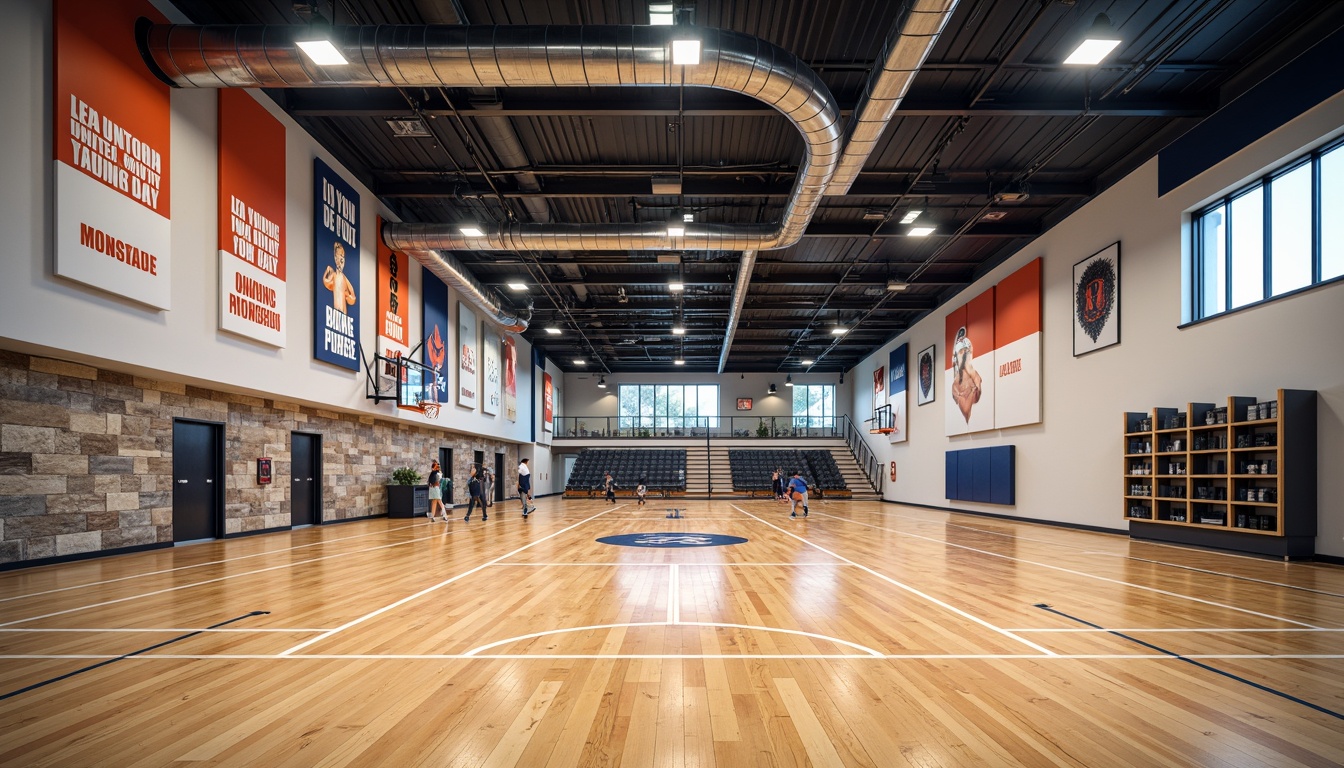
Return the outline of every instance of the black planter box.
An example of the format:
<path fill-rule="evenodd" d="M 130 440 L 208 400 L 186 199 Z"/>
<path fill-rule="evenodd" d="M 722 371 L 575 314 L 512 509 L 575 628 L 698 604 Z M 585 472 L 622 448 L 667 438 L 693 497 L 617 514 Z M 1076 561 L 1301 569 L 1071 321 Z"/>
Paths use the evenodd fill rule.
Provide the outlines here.
<path fill-rule="evenodd" d="M 387 509 L 388 518 L 409 518 L 426 515 L 428 508 L 428 485 L 422 485 L 410 486 L 406 485 L 386 485 L 388 502 Z"/>

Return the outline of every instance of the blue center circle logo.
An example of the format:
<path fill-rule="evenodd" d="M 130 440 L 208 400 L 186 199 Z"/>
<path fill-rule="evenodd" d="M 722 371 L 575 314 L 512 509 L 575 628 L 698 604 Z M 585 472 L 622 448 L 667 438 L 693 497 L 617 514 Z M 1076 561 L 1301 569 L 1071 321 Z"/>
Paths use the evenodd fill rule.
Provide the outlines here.
<path fill-rule="evenodd" d="M 599 543 L 617 546 L 657 548 L 708 547 L 734 545 L 744 543 L 749 539 L 736 536 L 700 533 L 661 532 L 657 533 L 626 534 L 597 538 Z"/>

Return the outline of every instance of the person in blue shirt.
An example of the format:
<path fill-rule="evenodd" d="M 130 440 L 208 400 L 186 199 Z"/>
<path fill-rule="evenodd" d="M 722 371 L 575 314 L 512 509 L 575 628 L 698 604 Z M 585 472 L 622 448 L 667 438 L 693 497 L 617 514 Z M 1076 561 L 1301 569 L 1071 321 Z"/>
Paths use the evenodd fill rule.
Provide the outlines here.
<path fill-rule="evenodd" d="M 790 517 L 796 517 L 797 506 L 801 503 L 804 517 L 809 515 L 808 503 L 808 487 L 800 472 L 795 469 L 792 474 L 787 487 L 787 491 L 790 501 Z"/>

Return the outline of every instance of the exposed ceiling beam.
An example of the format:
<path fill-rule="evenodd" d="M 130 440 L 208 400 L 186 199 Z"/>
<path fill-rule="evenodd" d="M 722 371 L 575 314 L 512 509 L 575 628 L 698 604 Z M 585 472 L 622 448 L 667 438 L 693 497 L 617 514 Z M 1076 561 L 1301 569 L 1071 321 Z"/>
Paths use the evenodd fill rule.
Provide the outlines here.
<path fill-rule="evenodd" d="M 565 198 L 576 199 L 654 197 L 649 177 L 619 177 L 615 178 L 548 178 L 540 191 L 520 190 L 509 184 L 498 191 L 505 198 Z M 682 198 L 788 198 L 793 179 L 785 174 L 742 174 L 733 179 L 684 178 L 682 186 Z M 485 187 L 453 180 L 400 182 L 387 181 L 375 183 L 373 192 L 380 198 L 495 198 L 497 192 Z M 910 193 L 921 198 L 960 197 L 988 198 L 993 189 L 988 181 L 921 181 Z M 1094 185 L 1089 182 L 1037 182 L 1031 184 L 1030 192 L 1033 196 L 1055 198 L 1080 198 L 1094 195 Z M 906 193 L 905 185 L 888 180 L 860 179 L 850 190 L 848 197 L 895 199 Z"/>

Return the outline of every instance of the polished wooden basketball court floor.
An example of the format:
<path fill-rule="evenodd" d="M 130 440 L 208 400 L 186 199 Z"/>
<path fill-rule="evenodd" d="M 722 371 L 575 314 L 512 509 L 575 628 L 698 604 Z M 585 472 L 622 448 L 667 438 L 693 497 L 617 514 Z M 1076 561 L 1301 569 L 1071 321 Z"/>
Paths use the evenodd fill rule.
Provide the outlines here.
<path fill-rule="evenodd" d="M 810 518 L 793 520 L 774 501 L 660 501 L 643 508 L 594 500 L 547 499 L 528 522 L 519 518 L 516 501 L 498 506 L 488 522 L 361 521 L 0 574 L 0 766 L 855 766 L 1060 765 L 1335 766 L 1344 762 L 1344 569 L 1324 564 L 1289 563 L 1130 541 L 1123 537 L 865 502 L 813 502 Z M 747 539 L 727 546 L 648 548 L 612 546 L 596 539 L 619 534 L 670 534 L 671 543 L 695 543 L 690 534 L 723 534 Z"/>

